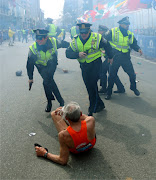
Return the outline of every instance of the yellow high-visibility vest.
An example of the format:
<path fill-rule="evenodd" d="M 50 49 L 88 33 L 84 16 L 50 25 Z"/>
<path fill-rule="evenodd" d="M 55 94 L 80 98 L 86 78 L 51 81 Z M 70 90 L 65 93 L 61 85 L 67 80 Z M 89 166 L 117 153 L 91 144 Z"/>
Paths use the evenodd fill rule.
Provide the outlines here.
<path fill-rule="evenodd" d="M 78 58 L 78 61 L 81 63 L 85 63 L 83 62 L 89 63 L 95 60 L 100 57 L 101 57 L 101 52 L 99 47 L 102 36 L 101 34 L 91 32 L 91 35 L 87 42 L 83 45 L 83 44 L 80 39 L 79 36 L 75 37 L 70 44 L 70 46 L 74 52 L 86 52 L 87 54 L 88 55 L 84 58 Z"/>
<path fill-rule="evenodd" d="M 54 38 L 49 38 L 53 46 L 53 48 L 46 51 L 47 52 L 39 51 L 37 50 L 37 46 L 35 41 L 32 46 L 29 47 L 31 51 L 32 51 L 34 55 L 37 55 L 37 59 L 35 63 L 38 64 L 40 64 L 44 66 L 47 66 L 47 62 L 52 59 L 53 54 L 54 54 L 56 53 L 57 55 L 57 46 L 56 39 Z"/>
<path fill-rule="evenodd" d="M 57 26 L 56 26 L 53 24 L 48 24 L 49 26 L 49 31 L 48 35 L 51 36 L 56 36 L 56 34 Z"/>
<path fill-rule="evenodd" d="M 124 37 L 119 28 L 117 26 L 116 28 L 112 28 L 112 41 L 110 41 L 110 43 L 112 47 L 113 48 L 118 50 L 119 51 L 123 51 L 121 52 L 125 53 L 129 52 L 130 48 L 130 44 L 133 44 L 134 38 L 134 34 L 130 31 L 129 30 L 127 31 L 128 35 L 129 36 Z"/>
<path fill-rule="evenodd" d="M 77 26 L 73 26 L 71 29 L 71 35 L 73 38 L 76 34 L 77 36 L 76 27 Z"/>

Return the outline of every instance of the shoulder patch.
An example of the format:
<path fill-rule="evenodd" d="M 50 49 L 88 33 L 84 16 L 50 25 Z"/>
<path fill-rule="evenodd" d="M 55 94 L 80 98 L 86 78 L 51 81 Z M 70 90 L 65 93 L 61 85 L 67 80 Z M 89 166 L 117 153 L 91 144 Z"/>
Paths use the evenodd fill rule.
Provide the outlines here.
<path fill-rule="evenodd" d="M 108 30 L 105 34 L 106 36 L 110 34 L 110 30 Z"/>
<path fill-rule="evenodd" d="M 28 57 L 30 58 L 32 55 L 33 54 L 31 50 L 29 49 Z"/>
<path fill-rule="evenodd" d="M 78 34 L 74 36 L 74 38 L 78 38 Z"/>
<path fill-rule="evenodd" d="M 103 37 L 103 42 L 107 44 L 108 41 L 104 38 Z"/>

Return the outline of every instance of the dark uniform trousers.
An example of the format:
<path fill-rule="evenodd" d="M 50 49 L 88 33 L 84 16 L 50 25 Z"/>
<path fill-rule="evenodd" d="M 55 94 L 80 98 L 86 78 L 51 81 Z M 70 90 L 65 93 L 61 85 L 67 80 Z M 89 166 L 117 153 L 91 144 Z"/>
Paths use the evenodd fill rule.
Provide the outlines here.
<path fill-rule="evenodd" d="M 48 101 L 55 100 L 54 95 L 53 97 L 53 93 L 60 104 L 63 100 L 63 98 L 62 98 L 58 88 L 53 78 L 57 65 L 58 64 L 54 61 L 49 60 L 47 64 L 47 66 L 42 66 L 42 68 L 40 68 L 39 72 L 41 76 L 43 79 L 43 84 L 46 97 Z"/>
<path fill-rule="evenodd" d="M 101 59 L 98 59 L 90 63 L 80 63 L 80 67 L 82 71 L 82 77 L 85 84 L 86 88 L 88 92 L 90 104 L 88 111 L 92 113 L 96 113 L 97 108 L 100 106 L 104 106 L 104 104 L 100 97 L 98 93 L 98 88 L 97 83 L 99 79 L 100 74 L 100 70 L 102 63 Z"/>
<path fill-rule="evenodd" d="M 131 90 L 135 90 L 136 88 L 136 74 L 135 74 L 133 66 L 131 61 L 130 54 L 131 53 L 125 53 L 119 52 L 114 56 L 113 60 L 113 64 L 111 65 L 110 66 L 110 71 L 108 81 L 107 95 L 111 95 L 112 94 L 112 90 L 115 80 L 116 77 L 120 66 L 122 66 L 123 70 L 128 74 L 130 81 L 130 88 Z"/>
<path fill-rule="evenodd" d="M 103 90 L 106 91 L 107 89 L 107 71 L 109 74 L 110 68 L 110 63 L 108 62 L 108 58 L 106 58 L 106 59 L 102 64 L 102 66 L 100 76 L 100 85 L 101 85 Z M 114 80 L 115 85 L 116 83 L 117 88 L 119 91 L 123 91 L 125 90 L 123 85 L 118 76 L 119 75 L 117 75 Z"/>

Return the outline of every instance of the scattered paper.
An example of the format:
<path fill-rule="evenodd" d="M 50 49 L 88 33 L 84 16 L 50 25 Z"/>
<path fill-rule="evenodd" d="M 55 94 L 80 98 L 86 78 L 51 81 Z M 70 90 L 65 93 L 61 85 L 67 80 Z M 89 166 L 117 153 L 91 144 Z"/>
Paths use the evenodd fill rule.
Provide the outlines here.
<path fill-rule="evenodd" d="M 33 133 L 33 132 L 28 135 L 30 136 L 35 136 L 36 134 L 37 133 Z"/>
<path fill-rule="evenodd" d="M 68 73 L 68 70 L 64 69 L 63 70 L 64 73 Z"/>

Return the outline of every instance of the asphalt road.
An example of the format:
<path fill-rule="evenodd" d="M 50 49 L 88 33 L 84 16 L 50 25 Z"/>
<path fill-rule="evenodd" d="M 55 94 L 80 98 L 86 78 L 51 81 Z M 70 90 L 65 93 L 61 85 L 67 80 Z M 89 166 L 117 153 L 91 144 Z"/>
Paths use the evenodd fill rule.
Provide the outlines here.
<path fill-rule="evenodd" d="M 16 42 L 14 46 L 10 47 L 5 43 L 0 46 L 0 112 L 1 116 L 0 125 L 1 144 L 0 149 L 1 154 L 0 179 L 9 179 L 16 180 L 27 179 L 25 180 L 43 179 L 47 180 L 54 179 L 102 179 L 109 180 L 113 179 L 128 180 L 156 180 L 156 83 L 155 79 L 156 75 L 156 63 L 148 61 L 144 59 L 132 56 L 132 60 L 138 80 L 137 86 L 141 93 L 140 97 L 136 97 L 133 92 L 129 89 L 129 78 L 120 67 L 119 75 L 126 89 L 126 93 L 121 95 L 113 94 L 112 98 L 109 102 L 104 99 L 105 95 L 100 95 L 105 103 L 106 109 L 101 112 L 94 115 L 96 122 L 97 142 L 95 148 L 90 152 L 80 156 L 71 155 L 67 166 L 62 166 L 41 158 L 36 157 L 33 144 L 37 142 L 43 146 L 48 148 L 51 153 L 59 154 L 59 145 L 57 133 L 49 113 L 44 112 L 46 101 L 42 84 L 42 80 L 35 68 L 34 81 L 31 92 L 28 89 L 28 79 L 26 71 L 26 64 L 28 51 L 28 47 L 32 42 L 27 43 Z M 86 113 L 89 105 L 87 92 L 81 77 L 81 72 L 77 60 L 66 59 L 65 54 L 65 49 L 60 49 L 58 59 L 58 67 L 54 77 L 62 95 L 66 103 L 70 101 L 75 101 L 79 103 L 84 113 Z M 60 104 L 54 100 L 52 110 L 56 109 Z M 22 70 L 22 76 L 18 77 L 14 74 L 18 70 Z M 31 132 L 36 133 L 35 136 L 28 136 Z M 69 73 L 64 73 L 62 69 L 67 69 Z"/>

